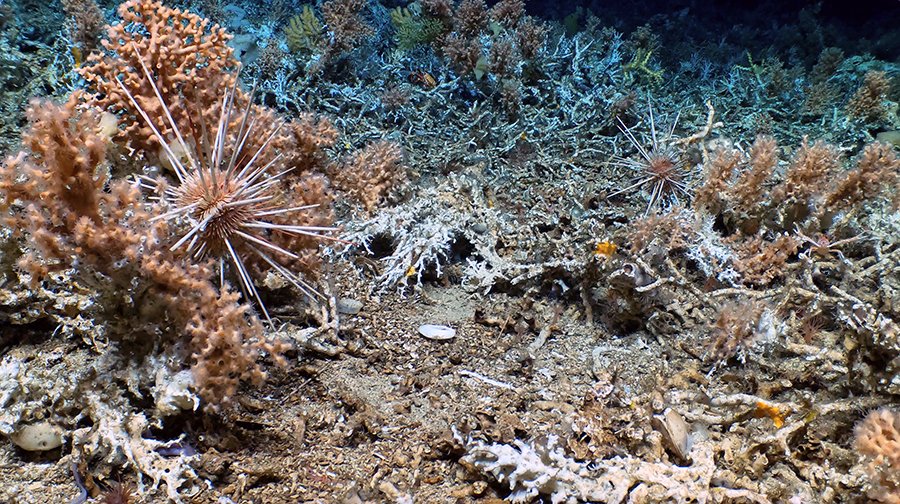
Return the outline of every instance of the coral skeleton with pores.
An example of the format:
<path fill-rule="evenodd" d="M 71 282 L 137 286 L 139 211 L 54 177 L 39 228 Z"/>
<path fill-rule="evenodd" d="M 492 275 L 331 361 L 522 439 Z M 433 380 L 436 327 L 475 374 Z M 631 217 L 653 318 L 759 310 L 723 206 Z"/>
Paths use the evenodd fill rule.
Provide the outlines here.
<path fill-rule="evenodd" d="M 176 176 L 178 184 L 171 186 L 161 179 L 142 176 L 138 179 L 142 187 L 155 191 L 159 202 L 172 208 L 154 219 L 184 220 L 189 228 L 171 247 L 172 252 L 182 249 L 193 260 L 215 259 L 218 264 L 220 284 L 224 284 L 226 264 L 230 263 L 246 297 L 256 301 L 269 324 L 273 325 L 271 318 L 254 283 L 244 254 L 249 252 L 310 298 L 322 297 L 312 285 L 282 263 L 279 259 L 300 259 L 297 254 L 278 245 L 268 238 L 272 232 L 335 239 L 322 234 L 335 231 L 334 227 L 292 225 L 273 222 L 271 218 L 313 209 L 319 205 L 281 206 L 276 188 L 284 176 L 290 172 L 290 167 L 274 174 L 269 172 L 283 156 L 279 153 L 266 162 L 262 162 L 262 156 L 284 123 L 279 124 L 268 132 L 265 140 L 257 149 L 245 152 L 250 136 L 261 133 L 252 105 L 252 95 L 247 100 L 236 132 L 230 132 L 235 115 L 237 81 L 222 95 L 219 119 L 211 143 L 204 117 L 199 113 L 199 125 L 194 125 L 187 140 L 174 120 L 153 77 L 136 48 L 132 47 L 139 58 L 144 74 L 149 81 L 175 137 L 173 146 L 119 78 L 117 83 L 152 130 Z"/>

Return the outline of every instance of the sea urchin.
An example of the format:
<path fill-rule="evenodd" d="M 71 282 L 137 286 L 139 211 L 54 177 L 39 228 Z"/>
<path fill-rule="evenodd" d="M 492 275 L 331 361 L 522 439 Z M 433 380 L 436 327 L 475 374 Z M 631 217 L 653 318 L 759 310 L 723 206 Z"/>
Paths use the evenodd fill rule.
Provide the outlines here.
<path fill-rule="evenodd" d="M 151 85 L 175 138 L 171 145 L 122 82 L 118 80 L 119 86 L 154 133 L 177 178 L 177 184 L 169 185 L 164 180 L 141 176 L 140 181 L 143 187 L 156 191 L 159 200 L 172 209 L 154 218 L 183 222 L 186 230 L 170 248 L 174 252 L 180 249 L 194 260 L 214 259 L 218 264 L 220 282 L 224 283 L 226 265 L 231 265 L 245 296 L 256 301 L 271 327 L 272 322 L 251 277 L 248 261 L 251 256 L 279 274 L 289 283 L 309 297 L 322 296 L 310 284 L 283 263 L 299 259 L 297 254 L 280 246 L 270 238 L 273 233 L 330 238 L 322 233 L 336 231 L 331 227 L 282 224 L 274 221 L 295 213 L 312 209 L 318 205 L 284 206 L 279 184 L 290 168 L 274 173 L 269 172 L 283 159 L 281 152 L 264 162 L 266 150 L 281 128 L 283 122 L 267 131 L 260 127 L 262 122 L 252 106 L 252 94 L 247 99 L 241 116 L 235 116 L 235 99 L 237 95 L 237 77 L 223 95 L 214 138 L 210 141 L 202 114 L 198 114 L 199 131 L 190 131 L 191 145 L 185 140 L 146 65 L 138 54 L 144 73 Z M 247 140 L 258 134 L 267 135 L 262 143 Z M 247 145 L 260 145 L 255 150 Z"/>
<path fill-rule="evenodd" d="M 664 200 L 672 200 L 679 203 L 679 195 L 686 196 L 690 194 L 688 185 L 685 179 L 686 173 L 686 164 L 680 153 L 671 143 L 678 117 L 673 121 L 672 125 L 661 138 L 658 134 L 652 108 L 651 106 L 649 113 L 652 143 L 649 149 L 645 148 L 628 127 L 619 119 L 619 128 L 639 153 L 640 159 L 614 157 L 610 163 L 616 166 L 624 167 L 637 173 L 637 178 L 629 185 L 608 195 L 608 198 L 649 186 L 650 196 L 644 213 L 645 217 Z"/>

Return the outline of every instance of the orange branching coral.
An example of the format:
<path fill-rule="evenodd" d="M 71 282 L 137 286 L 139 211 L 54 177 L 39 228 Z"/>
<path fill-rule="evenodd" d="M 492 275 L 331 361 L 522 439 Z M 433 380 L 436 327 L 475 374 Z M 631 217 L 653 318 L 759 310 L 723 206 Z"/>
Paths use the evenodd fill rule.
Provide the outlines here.
<path fill-rule="evenodd" d="M 284 198 L 297 207 L 311 207 L 316 211 L 295 212 L 272 216 L 272 223 L 287 226 L 321 228 L 332 227 L 334 220 L 332 205 L 333 196 L 328 179 L 322 174 L 310 174 L 288 183 L 287 187 L 283 189 Z M 275 232 L 269 237 L 273 243 L 294 253 L 295 257 L 284 265 L 302 274 L 311 281 L 317 277 L 321 264 L 319 248 L 321 241 L 317 236 L 299 233 Z"/>
<path fill-rule="evenodd" d="M 212 269 L 204 264 L 185 264 L 173 256 L 168 246 L 170 230 L 165 220 L 154 220 L 162 212 L 156 207 L 145 204 L 136 185 L 123 180 L 110 180 L 106 173 L 106 149 L 109 139 L 102 130 L 98 112 L 92 109 L 79 110 L 75 98 L 62 105 L 35 101 L 27 112 L 32 125 L 23 138 L 24 151 L 6 161 L 0 169 L 0 195 L 6 223 L 24 235 L 21 266 L 38 283 L 49 271 L 74 268 L 77 274 L 110 291 L 99 307 L 113 313 L 161 304 L 171 317 L 160 320 L 129 320 L 130 327 L 117 337 L 135 339 L 135 333 L 148 336 L 161 334 L 177 338 L 183 333 L 168 327 L 173 319 L 189 335 L 196 384 L 201 395 L 213 406 L 229 399 L 241 379 L 259 380 L 263 375 L 255 359 L 260 351 L 280 352 L 283 347 L 264 341 L 260 323 L 225 285 L 219 290 L 210 281 Z"/>
<path fill-rule="evenodd" d="M 93 110 L 78 111 L 76 100 L 71 99 L 63 105 L 34 101 L 26 112 L 32 127 L 23 136 L 25 151 L 6 161 L 0 173 L 0 192 L 3 196 L 3 209 L 7 211 L 5 222 L 10 228 L 31 236 L 35 250 L 44 260 L 38 262 L 32 254 L 24 255 L 21 265 L 33 274 L 67 266 L 73 251 L 90 263 L 107 265 L 113 261 L 109 256 L 109 246 L 129 258 L 135 258 L 141 241 L 153 237 L 141 233 L 151 232 L 136 224 L 147 221 L 146 213 L 130 211 L 140 194 L 127 182 L 115 182 L 105 191 L 108 179 L 104 167 L 108 139 L 102 135 L 98 113 Z"/>
<path fill-rule="evenodd" d="M 691 237 L 693 232 L 688 223 L 683 209 L 679 208 L 664 214 L 652 214 L 641 218 L 634 221 L 628 233 L 630 243 L 629 250 L 633 253 L 645 253 L 652 247 L 657 249 L 661 248 L 667 251 L 683 250 L 691 244 Z"/>
<path fill-rule="evenodd" d="M 729 183 L 739 165 L 743 161 L 743 157 L 739 150 L 728 148 L 721 148 L 716 151 L 711 160 L 704 182 L 695 192 L 693 204 L 699 208 L 706 208 L 710 213 L 717 214 L 723 210 L 727 193 L 730 185 Z"/>
<path fill-rule="evenodd" d="M 755 140 L 750 149 L 749 156 L 749 169 L 742 173 L 734 187 L 730 191 L 738 206 L 749 210 L 759 204 L 765 193 L 764 183 L 774 171 L 778 162 L 778 148 L 774 138 L 760 134 Z"/>
<path fill-rule="evenodd" d="M 832 47 L 821 50 L 817 63 L 813 66 L 810 76 L 811 85 L 806 90 L 806 96 L 801 109 L 805 114 L 820 116 L 833 108 L 840 94 L 840 88 L 833 82 L 829 80 L 837 71 L 844 60 L 844 52 L 837 48 Z"/>
<path fill-rule="evenodd" d="M 808 217 L 824 217 L 827 224 L 830 214 L 848 209 L 865 201 L 884 196 L 900 181 L 900 159 L 890 146 L 876 142 L 865 146 L 858 158 L 854 169 L 841 172 L 842 158 L 837 148 L 821 141 L 810 144 L 805 138 L 791 161 L 782 179 L 770 184 L 779 162 L 778 146 L 772 137 L 758 136 L 749 150 L 749 157 L 734 150 L 717 152 L 711 159 L 704 181 L 695 192 L 694 205 L 716 215 L 725 214 L 728 224 L 740 228 L 747 234 L 756 234 L 762 219 L 781 220 L 785 227 L 780 231 L 793 231 L 794 226 L 801 226 Z"/>
<path fill-rule="evenodd" d="M 873 411 L 855 428 L 855 447 L 865 462 L 865 468 L 871 483 L 871 487 L 868 492 L 869 497 L 879 502 L 891 504 L 900 504 L 900 412 L 884 409 Z"/>
<path fill-rule="evenodd" d="M 832 210 L 850 207 L 866 199 L 871 198 L 883 193 L 891 186 L 896 187 L 900 172 L 900 161 L 891 146 L 881 143 L 874 143 L 866 146 L 858 161 L 856 169 L 845 174 L 834 189 L 826 196 L 825 203 Z"/>
<path fill-rule="evenodd" d="M 868 122 L 876 122 L 884 119 L 889 109 L 885 106 L 885 99 L 891 86 L 891 81 L 883 71 L 870 71 L 865 74 L 863 83 L 847 104 L 847 112 L 850 117 Z"/>
<path fill-rule="evenodd" d="M 840 48 L 834 47 L 829 47 L 822 50 L 819 55 L 817 62 L 813 67 L 810 76 L 810 78 L 814 84 L 824 84 L 836 73 L 845 59 L 845 54 Z"/>
<path fill-rule="evenodd" d="M 117 9 L 123 22 L 108 28 L 108 36 L 102 45 L 111 53 L 107 55 L 92 55 L 79 71 L 87 82 L 90 89 L 98 94 L 91 99 L 91 104 L 120 116 L 121 136 L 134 147 L 158 155 L 160 147 L 150 127 L 140 116 L 119 85 L 117 78 L 134 95 L 137 102 L 160 128 L 163 136 L 168 138 L 172 131 L 150 81 L 142 70 L 142 63 L 151 69 L 159 90 L 177 125 L 185 129 L 200 116 L 212 125 L 217 117 L 221 90 L 232 87 L 236 75 L 229 71 L 238 65 L 232 50 L 227 44 L 231 37 L 220 27 L 197 15 L 167 7 L 159 2 L 148 0 L 128 0 Z"/>
<path fill-rule="evenodd" d="M 336 186 L 350 194 L 362 203 L 367 211 L 371 212 L 386 193 L 403 179 L 403 172 L 400 162 L 402 158 L 402 153 L 399 146 L 391 142 L 383 141 L 371 145 L 349 157 L 340 168 L 336 168 L 333 178 Z"/>
<path fill-rule="evenodd" d="M 520 55 L 512 37 L 505 37 L 493 43 L 488 53 L 488 58 L 490 71 L 494 74 L 501 77 L 510 77 L 514 74 L 515 67 L 521 59 Z"/>
<path fill-rule="evenodd" d="M 521 64 L 527 60 L 533 60 L 538 54 L 545 41 L 547 30 L 544 26 L 525 14 L 522 0 L 502 0 L 488 10 L 484 0 L 461 0 L 454 9 L 449 1 L 440 2 L 432 0 L 423 4 L 424 11 L 444 24 L 445 31 L 437 40 L 436 49 L 460 75 L 472 73 L 477 80 L 489 72 L 497 77 L 503 83 L 514 81 L 521 86 L 522 75 Z M 518 91 L 507 87 L 505 101 L 508 109 L 515 111 L 520 103 Z M 447 17 L 452 9 L 452 18 Z"/>
<path fill-rule="evenodd" d="M 450 24 L 453 13 L 453 6 L 451 0 L 421 0 L 421 4 L 423 11 L 432 17 L 439 19 L 446 24 Z"/>
<path fill-rule="evenodd" d="M 333 146 L 338 138 L 338 133 L 330 120 L 307 113 L 303 113 L 293 121 L 284 127 L 285 132 L 279 142 L 276 138 L 276 143 L 272 148 L 286 153 L 289 157 L 286 161 L 287 166 L 294 168 L 296 175 L 320 169 L 324 166 L 324 149 Z"/>
<path fill-rule="evenodd" d="M 786 173 L 785 180 L 775 191 L 775 199 L 790 198 L 798 202 L 804 202 L 812 196 L 820 194 L 824 191 L 840 165 L 840 155 L 834 147 L 819 140 L 811 145 L 804 139 Z"/>
<path fill-rule="evenodd" d="M 159 288 L 163 288 L 165 293 L 163 297 L 172 311 L 185 326 L 185 332 L 190 341 L 192 368 L 193 375 L 200 394 L 213 407 L 226 402 L 235 394 L 240 381 L 245 380 L 258 385 L 266 377 L 257 360 L 260 351 L 267 351 L 280 364 L 284 363 L 282 354 L 288 347 L 278 342 L 269 342 L 262 337 L 263 329 L 257 317 L 248 314 L 249 306 L 238 303 L 239 295 L 226 289 L 218 290 L 208 280 L 212 272 L 208 267 L 193 265 L 184 266 L 165 258 L 162 253 L 156 252 L 144 258 L 141 269 Z"/>
<path fill-rule="evenodd" d="M 185 139 L 190 148 L 197 148 L 205 141 L 202 130 L 213 131 L 222 113 L 221 100 L 226 90 L 233 88 L 234 109 L 244 109 L 251 97 L 236 85 L 239 64 L 227 43 L 231 37 L 225 30 L 194 14 L 170 8 L 152 0 L 130 0 L 119 7 L 122 23 L 108 28 L 108 39 L 103 42 L 110 54 L 92 56 L 80 72 L 96 95 L 90 97 L 89 104 L 117 115 L 120 131 L 117 138 L 155 160 L 166 162 L 165 147 L 159 141 L 164 137 L 176 151 L 175 129 L 191 134 Z M 270 141 L 270 148 L 263 151 L 259 161 L 264 164 L 272 160 L 277 152 L 283 153 L 283 166 L 304 173 L 324 167 L 322 150 L 336 142 L 337 132 L 329 121 L 306 113 L 275 132 L 281 121 L 274 112 L 262 106 L 252 105 L 252 113 L 257 119 L 256 134 L 246 138 L 246 151 L 259 151 L 264 142 Z M 228 131 L 237 131 L 242 117 L 237 113 L 233 123 L 228 125 Z M 171 115 L 171 122 L 166 114 L 166 109 Z"/>

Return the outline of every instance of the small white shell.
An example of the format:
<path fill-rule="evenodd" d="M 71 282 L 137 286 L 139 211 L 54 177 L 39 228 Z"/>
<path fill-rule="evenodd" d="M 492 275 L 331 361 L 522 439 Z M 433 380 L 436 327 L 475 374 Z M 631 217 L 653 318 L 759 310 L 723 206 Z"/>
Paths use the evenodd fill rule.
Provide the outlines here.
<path fill-rule="evenodd" d="M 63 444 L 63 433 L 62 429 L 48 422 L 40 422 L 38 423 L 22 426 L 10 435 L 11 441 L 24 450 L 29 451 L 47 451 L 57 448 Z"/>
<path fill-rule="evenodd" d="M 455 329 L 443 325 L 426 324 L 419 326 L 418 331 L 423 337 L 431 340 L 444 341 L 452 339 L 455 337 L 456 333 Z"/>
<path fill-rule="evenodd" d="M 677 458 L 684 462 L 690 462 L 689 452 L 692 446 L 691 429 L 680 414 L 671 408 L 667 408 L 662 415 L 654 415 L 651 419 L 651 426 L 662 434 L 664 443 L 670 448 Z"/>

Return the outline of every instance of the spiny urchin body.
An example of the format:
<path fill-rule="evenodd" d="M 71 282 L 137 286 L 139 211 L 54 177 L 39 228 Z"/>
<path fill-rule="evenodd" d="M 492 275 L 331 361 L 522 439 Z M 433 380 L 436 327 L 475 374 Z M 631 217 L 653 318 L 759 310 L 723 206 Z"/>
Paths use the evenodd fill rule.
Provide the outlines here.
<path fill-rule="evenodd" d="M 207 248 L 204 255 L 220 255 L 226 251 L 225 242 L 233 239 L 242 224 L 250 221 L 253 215 L 261 210 L 259 203 L 239 204 L 240 184 L 220 172 L 217 177 L 218 181 L 215 187 L 207 188 L 196 174 L 190 174 L 189 178 L 173 189 L 175 206 L 185 208 L 194 207 L 189 212 L 193 222 L 206 222 L 205 227 L 199 231 L 200 237 L 198 241 L 203 243 Z"/>
<path fill-rule="evenodd" d="M 680 197 L 686 197 L 690 195 L 689 185 L 686 179 L 687 171 L 687 163 L 683 160 L 680 152 L 671 144 L 678 117 L 673 122 L 671 127 L 662 137 L 658 136 L 654 115 L 651 107 L 649 115 L 651 134 L 651 145 L 648 149 L 639 141 L 628 127 L 620 119 L 618 127 L 640 154 L 638 159 L 615 157 L 611 160 L 611 164 L 626 168 L 636 173 L 636 178 L 626 187 L 610 194 L 609 198 L 628 192 L 649 188 L 649 197 L 645 215 L 656 209 L 662 202 L 669 201 L 680 203 Z"/>

